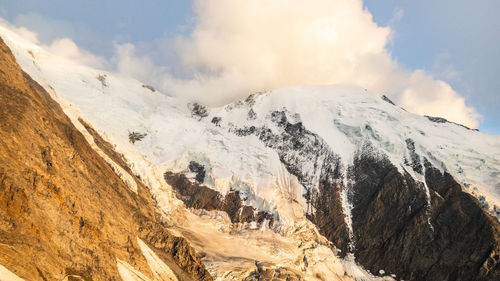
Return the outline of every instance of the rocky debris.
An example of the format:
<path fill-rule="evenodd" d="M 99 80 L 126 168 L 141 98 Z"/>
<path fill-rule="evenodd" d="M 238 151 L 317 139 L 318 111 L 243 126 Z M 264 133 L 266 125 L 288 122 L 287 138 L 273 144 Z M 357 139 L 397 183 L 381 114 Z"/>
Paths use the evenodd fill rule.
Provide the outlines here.
<path fill-rule="evenodd" d="M 222 118 L 220 117 L 213 117 L 211 121 L 211 123 L 212 123 L 216 126 L 220 127 L 220 123 L 222 120 Z"/>
<path fill-rule="evenodd" d="M 176 195 L 188 208 L 203 209 L 210 211 L 218 209 L 222 202 L 224 198 L 220 193 L 212 189 L 200 184 L 191 182 L 184 174 L 179 174 L 168 171 L 164 173 L 164 178 L 167 183 L 172 186 L 176 193 Z"/>
<path fill-rule="evenodd" d="M 231 131 L 238 136 L 244 137 L 242 136 L 248 136 L 256 133 L 256 127 L 254 126 L 249 126 L 251 127 L 245 126 L 242 128 L 232 128 Z"/>
<path fill-rule="evenodd" d="M 496 205 L 494 205 L 493 208 L 493 213 L 497 218 L 500 222 L 500 207 L 499 207 Z"/>
<path fill-rule="evenodd" d="M 408 150 L 410 159 L 408 160 L 405 156 L 405 164 L 410 166 L 416 173 L 421 174 L 423 173 L 423 169 L 421 157 L 416 153 L 415 148 L 415 143 L 413 140 L 409 138 L 405 140 L 407 149 Z"/>
<path fill-rule="evenodd" d="M 166 228 L 163 224 L 151 223 L 150 221 L 146 221 L 139 229 L 139 237 L 149 245 L 155 252 L 173 271 L 180 281 L 184 280 L 201 281 L 206 281 L 213 280 L 212 276 L 210 275 L 201 261 L 201 256 L 197 253 L 194 250 L 186 239 L 182 237 L 173 236 Z"/>
<path fill-rule="evenodd" d="M 244 281 L 299 281 L 303 279 L 300 273 L 293 270 L 289 268 L 283 267 L 276 265 L 263 262 L 256 262 L 256 270 L 252 272 L 249 276 L 244 279 Z"/>
<path fill-rule="evenodd" d="M 121 280 L 116 263 L 117 258 L 126 262 L 151 279 L 153 275 L 136 241 L 137 237 L 144 238 L 172 269 L 179 268 L 176 273 L 180 280 L 212 280 L 199 258 L 186 241 L 171 234 L 162 224 L 160 215 L 156 211 L 150 192 L 143 184 L 138 184 L 138 194 L 133 193 L 99 155 L 90 146 L 82 135 L 65 115 L 57 103 L 51 99 L 47 92 L 20 69 L 7 46 L 0 39 L 0 113 L 2 117 L 0 124 L 0 157 L 5 161 L 0 161 L 0 264 L 25 280 Z M 112 153 L 112 146 L 97 136 L 94 130 L 95 142 L 106 154 L 120 165 L 127 162 L 116 153 Z M 166 243 L 160 245 L 148 237 L 145 229 Z"/>
<path fill-rule="evenodd" d="M 256 128 L 257 127 L 253 126 L 248 127 L 246 126 L 242 128 L 236 128 L 232 129 L 232 132 L 238 136 L 248 136 L 256 133 Z"/>
<path fill-rule="evenodd" d="M 96 78 L 100 83 L 101 81 L 101 84 L 103 88 L 107 88 L 108 87 L 107 80 L 107 75 L 105 74 L 99 74 Z"/>
<path fill-rule="evenodd" d="M 244 103 L 251 107 L 252 106 L 255 104 L 255 98 L 259 95 L 263 93 L 253 93 L 255 94 L 251 94 L 248 96 L 247 97 L 244 102 L 246 102 Z"/>
<path fill-rule="evenodd" d="M 484 196 L 481 195 L 477 197 L 478 201 L 480 202 L 483 207 L 483 209 L 488 210 L 490 209 L 490 207 Z"/>
<path fill-rule="evenodd" d="M 239 192 L 233 190 L 229 192 L 224 196 L 220 193 L 208 187 L 195 182 L 191 182 L 184 174 L 167 171 L 164 174 L 164 178 L 167 183 L 172 186 L 178 198 L 189 208 L 209 210 L 217 210 L 226 212 L 233 223 L 249 223 L 254 221 L 260 224 L 266 222 L 270 228 L 275 224 L 273 215 L 265 211 L 259 211 L 252 206 L 244 205 Z"/>
<path fill-rule="evenodd" d="M 449 121 L 447 119 L 439 117 L 434 117 L 425 115 L 426 118 L 433 122 L 438 123 L 448 123 Z"/>
<path fill-rule="evenodd" d="M 255 120 L 257 117 L 257 115 L 253 109 L 252 108 L 248 111 L 247 115 L 247 119 L 250 120 Z"/>
<path fill-rule="evenodd" d="M 156 92 L 156 90 L 153 86 L 144 84 L 143 83 L 142 87 L 151 91 L 152 92 Z"/>
<path fill-rule="evenodd" d="M 199 183 L 203 183 L 205 178 L 205 174 L 206 174 L 204 166 L 194 161 L 190 161 L 188 168 L 191 172 L 195 173 L 195 180 Z"/>
<path fill-rule="evenodd" d="M 140 141 L 145 137 L 147 136 L 147 133 L 131 132 L 129 132 L 129 142 L 133 144 L 135 144 L 136 141 Z"/>
<path fill-rule="evenodd" d="M 454 124 L 460 126 L 469 130 L 478 131 L 480 131 L 477 129 L 472 129 L 464 125 L 457 123 L 449 121 L 447 119 L 439 117 L 435 117 L 426 115 L 424 115 L 426 118 L 432 122 L 439 123 L 447 123 Z"/>
<path fill-rule="evenodd" d="M 395 103 L 386 96 L 384 95 L 382 95 L 382 100 L 383 100 L 389 103 L 390 104 L 395 106 Z"/>
<path fill-rule="evenodd" d="M 203 105 L 196 102 L 192 103 L 189 103 L 188 106 L 191 112 L 191 115 L 199 120 L 200 120 L 208 116 L 208 112 L 206 106 Z"/>

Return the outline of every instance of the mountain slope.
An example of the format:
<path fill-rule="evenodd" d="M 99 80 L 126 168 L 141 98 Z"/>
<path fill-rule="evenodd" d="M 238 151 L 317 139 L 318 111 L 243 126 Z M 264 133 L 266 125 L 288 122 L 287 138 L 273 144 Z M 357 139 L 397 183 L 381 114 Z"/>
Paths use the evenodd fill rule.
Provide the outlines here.
<path fill-rule="evenodd" d="M 150 280 L 161 280 L 154 277 L 159 274 L 158 266 L 163 263 L 169 270 L 170 280 L 213 280 L 185 239 L 174 236 L 164 228 L 148 189 L 137 179 L 137 191 L 133 192 L 114 172 L 112 168 L 96 153 L 45 90 L 20 69 L 7 46 L 0 40 L 0 137 L 0 265 L 22 278 L 30 280 L 120 280 L 132 267 Z M 161 257 L 154 263 L 147 258 L 157 255 Z"/>
<path fill-rule="evenodd" d="M 241 137 L 255 136 L 267 146 L 275 150 L 288 171 L 295 175 L 304 188 L 302 193 L 307 205 L 306 212 L 324 235 L 345 253 L 352 252 L 358 261 L 372 272 L 386 271 L 396 272 L 398 277 L 407 280 L 492 280 L 499 278 L 498 255 L 500 249 L 499 238 L 500 225 L 497 218 L 488 214 L 479 200 L 466 193 L 446 168 L 453 161 L 441 160 L 444 152 L 425 151 L 433 147 L 420 144 L 429 140 L 436 141 L 438 134 L 433 132 L 434 125 L 451 137 L 454 133 L 466 136 L 480 133 L 449 123 L 450 130 L 440 124 L 436 126 L 425 119 L 409 128 L 412 116 L 375 95 L 370 96 L 348 92 L 348 97 L 342 95 L 342 89 L 309 87 L 304 89 L 288 89 L 247 99 L 244 103 L 235 104 L 228 110 L 214 112 L 221 118 L 218 125 Z M 337 148 L 347 137 L 356 148 L 350 151 Z M 334 130 L 327 131 L 330 126 L 338 129 L 345 135 L 334 135 Z M 331 119 L 324 109 L 332 111 L 336 115 Z M 243 119 L 250 112 L 259 117 Z M 472 172 L 462 165 L 464 174 Z M 303 111 L 314 108 L 315 114 Z M 320 116 L 311 122 L 311 115 Z M 342 102 L 332 102 L 334 98 Z M 314 133 L 310 128 L 317 128 Z"/>
<path fill-rule="evenodd" d="M 151 190 L 172 232 L 189 238 L 193 246 L 204 255 L 204 263 L 212 275 L 221 280 L 253 280 L 269 271 L 278 276 L 280 272 L 324 280 L 348 280 L 352 276 L 360 280 L 377 279 L 356 266 L 354 260 L 376 275 L 407 280 L 494 280 L 499 278 L 500 137 L 486 135 L 439 118 L 414 115 L 396 106 L 386 97 L 354 87 L 326 86 L 304 86 L 251 95 L 246 99 L 219 107 L 209 107 L 166 96 L 135 80 L 79 65 L 58 57 L 4 29 L 0 29 L 23 69 L 47 89 L 80 131 L 100 135 L 112 148 L 125 156 L 120 172 L 122 179 L 135 189 L 134 181 L 126 174 L 139 175 Z"/>

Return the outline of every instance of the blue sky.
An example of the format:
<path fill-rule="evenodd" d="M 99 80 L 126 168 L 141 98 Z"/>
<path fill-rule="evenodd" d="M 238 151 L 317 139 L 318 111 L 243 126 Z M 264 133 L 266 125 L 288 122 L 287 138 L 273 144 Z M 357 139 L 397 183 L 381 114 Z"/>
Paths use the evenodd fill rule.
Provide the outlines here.
<path fill-rule="evenodd" d="M 150 41 L 172 33 L 182 31 L 184 26 L 188 24 L 191 12 L 191 6 L 189 1 L 175 0 L 152 0 L 144 1 L 122 0 L 76 0 L 72 1 L 60 0 L 41 1 L 37 0 L 0 0 L 0 16 L 11 22 L 25 26 L 39 34 L 41 41 L 50 41 L 59 37 L 70 37 L 80 46 L 96 54 L 107 56 L 111 56 L 113 49 L 113 41 L 124 42 L 137 42 Z"/>
<path fill-rule="evenodd" d="M 500 35 L 500 25 L 496 19 L 497 14 L 500 9 L 500 0 L 479 0 L 475 1 L 459 0 L 422 1 L 399 0 L 364 0 L 364 6 L 371 12 L 376 23 L 382 26 L 390 26 L 394 31 L 392 43 L 387 47 L 396 61 L 411 69 L 424 69 L 436 78 L 446 81 L 465 98 L 468 105 L 473 107 L 483 116 L 478 127 L 481 131 L 493 134 L 500 134 Z M 97 55 L 109 58 L 113 56 L 115 45 L 129 42 L 139 46 L 178 34 L 187 34 L 192 30 L 193 22 L 190 1 L 169 0 L 132 1 L 128 0 L 76 0 L 72 1 L 62 0 L 41 1 L 37 0 L 0 0 L 0 16 L 15 24 L 24 26 L 38 33 L 40 42 L 48 43 L 57 38 L 68 37 L 72 39 L 81 47 Z"/>
<path fill-rule="evenodd" d="M 393 24 L 396 34 L 392 50 L 394 56 L 401 62 L 411 68 L 421 68 L 432 72 L 435 76 L 448 82 L 458 91 L 466 97 L 468 103 L 476 108 L 483 117 L 480 127 L 481 131 L 500 135 L 500 78 L 500 24 L 497 19 L 500 8 L 500 1 L 492 0 L 479 0 L 475 1 L 459 0 L 442 0 L 438 1 L 426 0 L 415 1 L 403 0 L 365 0 L 365 5 L 372 13 L 376 22 L 383 25 L 389 24 L 394 15 L 395 9 L 403 9 L 403 15 L 400 20 Z M 451 76 L 447 75 L 447 68 L 457 73 Z"/>

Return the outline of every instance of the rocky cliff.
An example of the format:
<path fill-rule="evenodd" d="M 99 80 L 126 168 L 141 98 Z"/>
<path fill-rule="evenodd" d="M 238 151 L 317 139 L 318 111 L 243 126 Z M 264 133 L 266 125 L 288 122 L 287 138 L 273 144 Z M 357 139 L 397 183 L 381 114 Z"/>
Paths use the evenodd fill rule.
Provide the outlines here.
<path fill-rule="evenodd" d="M 0 39 L 0 264 L 19 277 L 28 280 L 120 280 L 126 276 L 140 276 L 144 280 L 212 280 L 198 256 L 185 239 L 173 236 L 163 225 L 161 216 L 155 211 L 155 203 L 148 188 L 133 174 L 136 190 L 130 188 L 89 144 L 82 134 L 76 129 L 57 104 L 42 87 L 21 70 L 7 46 Z M 110 145 L 94 134 L 95 141 L 109 157 L 128 171 Z"/>

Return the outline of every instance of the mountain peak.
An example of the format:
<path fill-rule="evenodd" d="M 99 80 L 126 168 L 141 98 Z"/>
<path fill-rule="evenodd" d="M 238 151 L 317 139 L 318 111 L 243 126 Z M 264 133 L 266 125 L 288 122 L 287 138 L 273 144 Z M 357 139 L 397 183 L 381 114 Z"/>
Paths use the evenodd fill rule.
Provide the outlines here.
<path fill-rule="evenodd" d="M 181 260 L 158 235 L 170 237 L 170 233 L 187 238 L 194 249 L 204 255 L 202 267 L 190 246 L 183 244 L 183 251 L 195 264 L 176 264 L 185 270 L 196 265 L 196 272 L 210 280 L 203 267 L 214 277 L 224 280 L 253 280 L 274 278 L 340 280 L 389 280 L 393 278 L 408 280 L 484 280 L 498 278 L 500 194 L 500 138 L 483 134 L 443 120 L 412 114 L 395 105 L 387 97 L 353 86 L 300 86 L 256 94 L 223 106 L 211 107 L 195 102 L 189 103 L 147 88 L 139 81 L 78 65 L 39 49 L 7 36 L 6 40 L 23 69 L 44 87 L 65 113 L 66 126 L 74 126 L 89 142 L 78 152 L 85 155 L 87 149 L 98 159 L 84 167 L 110 172 L 92 180 L 103 181 L 124 198 L 108 195 L 109 205 L 139 206 L 149 210 L 139 218 L 117 217 L 131 224 L 130 237 L 138 237 L 159 256 Z M 116 254 L 118 268 L 134 272 L 150 263 L 135 264 Z M 132 238 L 134 249 L 140 248 L 143 263 L 150 251 Z M 40 154 L 43 160 L 61 149 L 46 144 L 51 150 Z M 49 169 L 57 175 L 60 165 L 50 159 Z M 138 220 L 150 223 L 136 231 Z M 168 264 L 176 276 L 182 279 L 173 264 Z M 115 189 L 111 179 L 119 183 L 119 193 Z M 89 226 L 84 217 L 77 225 Z M 69 162 L 64 167 L 80 164 Z"/>

